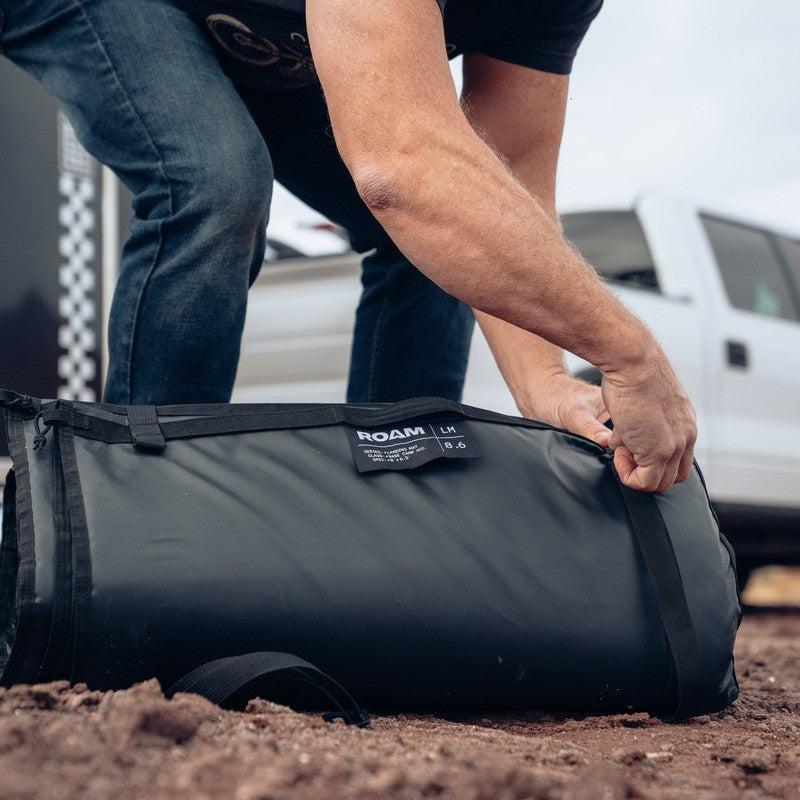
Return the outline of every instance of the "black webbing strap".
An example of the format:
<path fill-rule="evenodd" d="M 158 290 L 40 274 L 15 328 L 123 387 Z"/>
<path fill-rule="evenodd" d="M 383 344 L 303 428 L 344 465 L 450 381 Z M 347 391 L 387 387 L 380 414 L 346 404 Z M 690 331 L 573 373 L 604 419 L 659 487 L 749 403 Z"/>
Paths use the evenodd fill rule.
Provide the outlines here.
<path fill-rule="evenodd" d="M 0 389 L 0 407 L 4 407 L 23 415 L 28 415 L 35 414 L 38 410 L 38 401 L 28 395 L 22 395 L 11 390 L 4 389 Z"/>
<path fill-rule="evenodd" d="M 127 416 L 131 437 L 136 448 L 157 452 L 163 452 L 166 447 L 166 442 L 160 426 L 156 408 L 152 405 L 129 405 L 127 409 Z"/>
<path fill-rule="evenodd" d="M 339 717 L 347 723 L 363 727 L 369 726 L 369 716 L 340 684 L 307 661 L 291 654 L 271 651 L 263 651 L 218 659 L 204 664 L 190 672 L 174 684 L 166 693 L 169 697 L 179 692 L 188 692 L 202 695 L 212 702 L 220 704 L 251 682 L 270 674 L 284 672 L 290 677 L 315 688 L 338 708 L 334 711 L 326 712 L 323 716 L 326 721 L 332 721 Z"/>
<path fill-rule="evenodd" d="M 185 411 L 186 419 L 158 419 L 159 407 L 129 407 L 146 409 L 146 418 L 137 420 L 135 411 L 130 428 L 123 418 L 110 419 L 95 413 L 85 404 L 69 415 L 54 405 L 45 406 L 40 415 L 45 425 L 69 424 L 79 436 L 112 444 L 135 442 L 134 421 L 145 422 L 147 427 L 136 425 L 140 447 L 163 451 L 162 439 L 166 441 L 239 433 L 321 427 L 342 424 L 375 427 L 429 414 L 454 414 L 469 420 L 499 423 L 540 430 L 552 430 L 564 433 L 577 443 L 596 452 L 602 452 L 604 448 L 589 440 L 538 421 L 491 412 L 440 398 L 418 398 L 411 400 L 376 406 L 336 405 L 317 405 L 261 406 L 231 405 L 168 407 L 177 417 L 179 411 Z M 149 432 L 160 437 L 152 448 L 144 443 Z M 192 416 L 192 409 L 208 412 L 213 407 L 217 413 Z"/>
<path fill-rule="evenodd" d="M 632 489 L 624 485 L 617 476 L 626 508 L 653 587 L 666 635 L 677 687 L 677 695 L 674 707 L 663 711 L 659 716 L 668 721 L 676 721 L 697 715 L 705 709 L 706 685 L 705 671 L 698 642 L 691 618 L 683 584 L 671 539 L 654 495 Z"/>

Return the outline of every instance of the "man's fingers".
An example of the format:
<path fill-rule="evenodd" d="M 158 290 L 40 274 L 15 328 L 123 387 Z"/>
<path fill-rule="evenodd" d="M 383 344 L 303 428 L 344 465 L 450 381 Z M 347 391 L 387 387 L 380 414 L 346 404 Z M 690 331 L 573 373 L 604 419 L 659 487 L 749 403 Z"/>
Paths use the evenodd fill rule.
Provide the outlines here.
<path fill-rule="evenodd" d="M 608 448 L 611 437 L 611 431 L 607 429 L 604 425 L 601 425 L 593 434 L 588 437 L 604 448 Z"/>
<path fill-rule="evenodd" d="M 662 478 L 665 468 L 663 464 L 654 464 L 656 465 L 639 466 L 632 472 L 626 484 L 635 489 L 648 492 L 653 492 L 657 490 Z"/>
<path fill-rule="evenodd" d="M 575 418 L 573 431 L 595 442 L 603 447 L 609 447 L 612 435 L 612 431 L 605 426 L 594 416 L 589 411 L 585 411 Z"/>
<path fill-rule="evenodd" d="M 625 485 L 640 491 L 655 491 L 661 480 L 664 470 L 664 464 L 657 465 L 639 466 L 630 451 L 625 446 L 618 446 L 614 451 L 614 463 L 620 478 Z"/>
<path fill-rule="evenodd" d="M 613 459 L 616 470 L 622 482 L 628 485 L 628 481 L 636 468 L 636 464 L 631 453 L 623 445 L 618 445 L 614 447 Z"/>
<path fill-rule="evenodd" d="M 603 401 L 599 387 L 590 386 L 572 378 L 568 378 L 567 389 L 564 393 L 557 416 L 561 424 L 565 429 L 585 437 L 604 447 L 608 447 L 612 433 L 602 422 L 608 418 L 608 412 Z"/>
<path fill-rule="evenodd" d="M 591 387 L 590 402 L 590 408 L 594 418 L 605 427 L 605 423 L 609 421 L 611 416 L 606 406 L 603 397 L 601 387 Z"/>
<path fill-rule="evenodd" d="M 693 466 L 694 450 L 694 436 L 684 446 L 676 448 L 670 453 L 668 449 L 661 454 L 661 458 L 649 465 L 640 465 L 629 449 L 625 446 L 618 432 L 614 430 L 606 446 L 613 450 L 616 467 L 622 481 L 631 488 L 647 491 L 666 492 L 675 484 L 686 480 Z"/>
<path fill-rule="evenodd" d="M 674 454 L 665 467 L 661 480 L 656 490 L 658 492 L 665 492 L 671 488 L 676 481 L 684 450 L 679 450 Z"/>
<path fill-rule="evenodd" d="M 656 491 L 661 482 L 665 469 L 665 463 L 643 466 L 637 465 L 633 456 L 627 448 L 621 445 L 614 448 L 614 463 L 620 478 L 625 485 L 640 491 Z"/>
<path fill-rule="evenodd" d="M 679 483 L 685 481 L 689 475 L 692 469 L 694 461 L 694 446 L 692 442 L 684 451 L 681 458 L 675 483 Z"/>

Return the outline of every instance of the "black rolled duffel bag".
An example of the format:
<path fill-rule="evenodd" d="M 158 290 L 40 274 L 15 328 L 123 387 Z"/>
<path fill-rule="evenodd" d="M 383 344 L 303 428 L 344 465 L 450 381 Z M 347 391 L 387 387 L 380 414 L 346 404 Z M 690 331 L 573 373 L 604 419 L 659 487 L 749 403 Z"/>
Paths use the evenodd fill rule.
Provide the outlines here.
<path fill-rule="evenodd" d="M 733 554 L 718 529 L 699 470 L 663 495 L 639 493 L 620 484 L 609 452 L 584 438 L 535 422 L 431 398 L 386 405 L 252 405 L 120 406 L 44 400 L 1 391 L 13 468 L 6 481 L 0 566 L 0 664 L 4 685 L 66 678 L 103 689 L 118 688 L 154 676 L 173 691 L 196 691 L 220 702 L 259 679 L 292 678 L 348 721 L 366 721 L 344 686 L 367 707 L 400 710 L 538 709 L 645 710 L 669 720 L 721 710 L 739 694 L 731 655 L 740 615 Z"/>

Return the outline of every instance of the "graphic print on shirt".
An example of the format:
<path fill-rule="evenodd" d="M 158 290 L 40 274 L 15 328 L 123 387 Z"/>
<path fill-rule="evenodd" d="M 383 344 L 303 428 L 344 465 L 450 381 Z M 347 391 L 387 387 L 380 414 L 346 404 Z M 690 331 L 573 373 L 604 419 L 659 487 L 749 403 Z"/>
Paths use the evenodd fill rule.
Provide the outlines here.
<path fill-rule="evenodd" d="M 274 70 L 277 74 L 270 78 L 265 76 L 265 84 L 285 85 L 290 84 L 298 86 L 317 82 L 317 77 L 306 35 L 299 31 L 287 32 L 288 42 L 276 42 L 255 33 L 243 22 L 227 14 L 216 13 L 206 17 L 206 24 L 217 43 L 229 54 L 239 61 L 258 67 Z"/>

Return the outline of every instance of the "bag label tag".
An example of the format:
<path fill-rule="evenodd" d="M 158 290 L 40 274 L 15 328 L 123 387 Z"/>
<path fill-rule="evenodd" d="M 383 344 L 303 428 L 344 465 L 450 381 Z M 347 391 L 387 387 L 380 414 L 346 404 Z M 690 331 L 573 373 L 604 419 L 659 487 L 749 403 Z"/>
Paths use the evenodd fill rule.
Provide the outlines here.
<path fill-rule="evenodd" d="M 362 473 L 379 470 L 402 470 L 413 469 L 433 460 L 441 458 L 472 458 L 481 457 L 478 446 L 465 420 L 441 421 L 412 420 L 396 423 L 386 427 L 362 428 L 345 425 L 356 468 Z"/>

